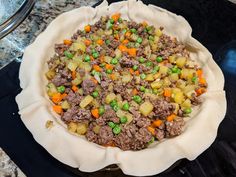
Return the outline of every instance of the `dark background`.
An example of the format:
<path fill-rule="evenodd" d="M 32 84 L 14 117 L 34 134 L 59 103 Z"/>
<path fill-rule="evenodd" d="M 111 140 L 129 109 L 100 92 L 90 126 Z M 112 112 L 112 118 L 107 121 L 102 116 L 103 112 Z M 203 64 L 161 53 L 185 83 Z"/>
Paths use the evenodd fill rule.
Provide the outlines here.
<path fill-rule="evenodd" d="M 162 177 L 179 177 L 183 176 L 196 177 L 236 177 L 236 85 L 236 5 L 228 1 L 224 0 L 168 0 L 146 1 L 144 3 L 150 3 L 164 8 L 186 18 L 193 29 L 193 37 L 200 41 L 212 53 L 215 60 L 221 68 L 225 77 L 225 87 L 227 99 L 227 112 L 225 117 L 218 130 L 218 134 L 214 143 L 194 161 L 189 161 L 185 159 L 178 162 L 165 172 L 155 176 Z M 28 177 L 73 177 L 78 175 L 83 176 L 124 176 L 121 171 L 116 171 L 112 172 L 106 171 L 102 171 L 94 173 L 82 173 L 61 163 L 53 158 L 39 145 L 35 142 L 31 134 L 22 123 L 18 114 L 18 109 L 15 101 L 15 97 L 20 91 L 18 76 L 18 72 L 20 63 L 14 62 L 9 65 L 0 71 L 0 117 L 1 121 L 0 126 L 0 145 L 3 149 L 22 170 Z"/>

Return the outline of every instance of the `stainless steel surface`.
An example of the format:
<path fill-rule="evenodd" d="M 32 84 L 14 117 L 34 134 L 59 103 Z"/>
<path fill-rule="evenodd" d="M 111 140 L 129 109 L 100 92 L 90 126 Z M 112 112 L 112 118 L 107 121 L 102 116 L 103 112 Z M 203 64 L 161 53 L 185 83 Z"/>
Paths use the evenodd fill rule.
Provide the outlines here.
<path fill-rule="evenodd" d="M 8 19 L 0 25 L 0 39 L 2 39 L 4 37 L 17 27 L 28 15 L 32 9 L 35 3 L 35 0 L 25 0 L 19 9 Z"/>

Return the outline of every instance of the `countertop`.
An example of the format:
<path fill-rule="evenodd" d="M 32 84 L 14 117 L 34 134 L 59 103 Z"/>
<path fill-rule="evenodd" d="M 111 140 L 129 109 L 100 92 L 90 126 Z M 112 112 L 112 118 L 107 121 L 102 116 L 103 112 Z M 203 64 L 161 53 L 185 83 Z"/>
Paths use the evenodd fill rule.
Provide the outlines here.
<path fill-rule="evenodd" d="M 14 60 L 21 60 L 21 57 L 26 46 L 27 46 L 33 42 L 37 36 L 37 35 L 41 33 L 53 19 L 62 13 L 70 10 L 76 8 L 83 6 L 92 6 L 100 0 L 37 0 L 35 6 L 30 14 L 21 25 L 16 28 L 13 32 L 1 40 L 0 41 L 0 69 L 9 63 Z"/>

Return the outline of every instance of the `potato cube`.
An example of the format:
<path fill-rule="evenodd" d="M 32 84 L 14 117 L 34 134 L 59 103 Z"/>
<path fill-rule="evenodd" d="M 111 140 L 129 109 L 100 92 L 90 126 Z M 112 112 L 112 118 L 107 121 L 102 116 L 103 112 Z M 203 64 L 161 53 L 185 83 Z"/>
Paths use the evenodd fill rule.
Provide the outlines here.
<path fill-rule="evenodd" d="M 151 83 L 151 85 L 152 89 L 158 89 L 162 87 L 163 83 L 163 81 L 161 80 L 159 81 L 155 81 Z"/>
<path fill-rule="evenodd" d="M 109 104 L 112 100 L 116 99 L 116 95 L 114 93 L 110 93 L 106 96 L 105 100 L 106 104 Z"/>
<path fill-rule="evenodd" d="M 184 57 L 179 57 L 178 59 L 177 57 L 176 64 L 179 68 L 181 68 L 185 65 L 186 61 L 186 58 Z"/>
<path fill-rule="evenodd" d="M 62 109 L 69 109 L 70 107 L 70 103 L 69 105 L 68 100 L 67 102 L 66 100 L 62 102 L 61 105 Z"/>
<path fill-rule="evenodd" d="M 68 129 L 71 133 L 75 133 L 77 128 L 77 124 L 73 122 L 70 122 L 68 125 Z"/>
<path fill-rule="evenodd" d="M 86 124 L 82 123 L 78 123 L 77 125 L 77 129 L 76 130 L 77 134 L 82 135 L 83 135 L 87 132 L 87 128 Z"/>
<path fill-rule="evenodd" d="M 154 79 L 153 74 L 149 74 L 147 75 L 145 80 L 148 81 L 154 81 Z"/>
<path fill-rule="evenodd" d="M 161 67 L 160 65 L 160 68 L 159 72 L 164 75 L 167 74 L 168 70 L 168 67 L 162 65 Z"/>
<path fill-rule="evenodd" d="M 84 98 L 83 99 L 80 103 L 80 107 L 83 108 L 84 108 L 88 105 L 93 101 L 93 97 L 89 95 L 88 95 Z"/>
<path fill-rule="evenodd" d="M 174 96 L 174 101 L 179 104 L 181 104 L 183 102 L 184 98 L 183 92 L 177 92 Z"/>
<path fill-rule="evenodd" d="M 145 116 L 149 115 L 152 111 L 153 110 L 153 106 L 149 101 L 145 101 L 144 103 L 140 105 L 139 111 Z"/>

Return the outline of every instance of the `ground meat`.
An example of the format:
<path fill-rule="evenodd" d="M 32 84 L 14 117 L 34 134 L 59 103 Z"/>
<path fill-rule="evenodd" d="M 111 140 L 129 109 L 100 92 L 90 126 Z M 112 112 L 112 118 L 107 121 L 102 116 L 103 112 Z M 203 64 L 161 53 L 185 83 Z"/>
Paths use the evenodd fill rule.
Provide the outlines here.
<path fill-rule="evenodd" d="M 123 56 L 120 60 L 120 65 L 123 67 L 129 67 L 129 68 L 135 65 L 138 65 L 140 63 L 136 60 L 135 60 L 128 58 L 124 56 L 124 58 Z"/>
<path fill-rule="evenodd" d="M 183 127 L 185 124 L 184 120 L 182 119 L 184 118 L 177 118 L 175 119 L 173 120 L 175 121 L 167 122 L 166 123 L 166 131 L 167 137 L 171 137 L 179 135 L 182 133 Z"/>
<path fill-rule="evenodd" d="M 75 120 L 93 120 L 93 118 L 92 118 L 90 110 L 83 109 L 79 109 L 79 110 L 75 118 L 77 119 Z"/>
<path fill-rule="evenodd" d="M 161 99 L 156 99 L 154 100 L 150 100 L 153 105 L 154 105 L 154 110 L 153 108 L 154 113 L 154 117 L 157 118 L 163 119 L 170 115 L 172 112 L 173 114 L 174 109 L 173 105 L 165 100 Z"/>
<path fill-rule="evenodd" d="M 138 127 L 148 127 L 151 123 L 150 119 L 143 117 L 139 117 L 141 118 L 136 119 L 136 123 Z"/>
<path fill-rule="evenodd" d="M 164 139 L 165 135 L 165 131 L 160 129 L 156 129 L 156 136 L 155 134 L 156 139 L 160 140 L 159 141 L 163 139 Z"/>
<path fill-rule="evenodd" d="M 93 132 L 92 130 L 88 130 L 86 134 L 87 135 L 85 135 L 88 140 L 88 141 L 96 143 L 98 142 L 98 135 Z"/>
<path fill-rule="evenodd" d="M 98 125 L 102 126 L 106 124 L 106 120 L 104 118 L 100 117 L 99 118 L 95 120 Z"/>
<path fill-rule="evenodd" d="M 59 56 L 63 56 L 64 55 L 64 51 L 65 51 L 70 47 L 68 45 L 62 44 L 55 44 L 55 51 Z"/>
<path fill-rule="evenodd" d="M 96 88 L 96 84 L 91 80 L 89 79 L 85 79 L 84 81 L 83 79 L 82 85 L 81 83 L 83 91 L 85 95 L 91 94 L 95 89 Z"/>
<path fill-rule="evenodd" d="M 193 93 L 191 99 L 191 103 L 194 105 L 198 105 L 202 102 L 201 101 L 199 97 L 197 97 L 196 93 Z"/>
<path fill-rule="evenodd" d="M 102 126 L 100 129 L 98 136 L 98 143 L 102 145 L 104 145 L 113 140 L 113 134 L 112 129 L 108 126 Z"/>
<path fill-rule="evenodd" d="M 133 21 L 129 21 L 128 23 L 128 27 L 132 29 L 133 28 L 138 29 L 140 25 L 140 24 L 137 23 Z"/>
<path fill-rule="evenodd" d="M 65 99 L 69 102 L 68 103 L 72 105 L 76 105 L 80 104 L 80 103 L 83 98 L 84 97 L 80 95 L 77 93 L 72 92 L 74 91 L 70 91 L 66 97 Z"/>
<path fill-rule="evenodd" d="M 74 121 L 77 114 L 79 110 L 77 106 L 73 106 L 75 107 L 72 107 L 65 112 L 63 113 L 62 117 L 61 117 L 64 122 L 69 122 Z"/>
<path fill-rule="evenodd" d="M 119 123 L 119 119 L 116 115 L 115 111 L 109 107 L 106 109 L 105 108 L 105 113 L 103 114 L 101 118 L 106 121 L 109 122 L 107 121 L 112 121 L 116 123 Z"/>
<path fill-rule="evenodd" d="M 151 134 L 147 129 L 148 128 L 143 127 L 139 129 L 137 134 L 135 134 L 135 138 L 141 142 L 146 143 L 147 143 L 152 139 L 152 135 Z"/>
<path fill-rule="evenodd" d="M 107 45 L 113 49 L 115 49 L 119 46 L 120 42 L 117 40 L 113 40 L 115 39 L 111 40 L 109 45 Z"/>
<path fill-rule="evenodd" d="M 68 79 L 61 76 L 61 74 L 56 74 L 52 80 L 51 80 L 54 85 L 58 87 L 59 86 L 63 85 L 66 86 L 70 86 L 71 84 L 70 80 L 69 82 Z"/>

